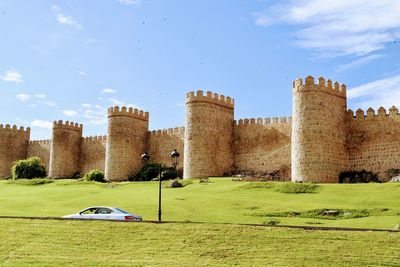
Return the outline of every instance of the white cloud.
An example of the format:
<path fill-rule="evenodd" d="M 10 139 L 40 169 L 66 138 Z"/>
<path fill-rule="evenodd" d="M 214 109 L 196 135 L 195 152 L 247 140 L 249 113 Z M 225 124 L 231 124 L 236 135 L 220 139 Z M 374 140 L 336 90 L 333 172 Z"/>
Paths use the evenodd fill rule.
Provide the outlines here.
<path fill-rule="evenodd" d="M 62 111 L 63 115 L 73 117 L 77 115 L 78 113 L 76 111 L 72 110 L 64 110 Z"/>
<path fill-rule="evenodd" d="M 359 67 L 366 64 L 370 63 L 370 62 L 381 58 L 385 56 L 384 55 L 378 54 L 374 54 L 358 58 L 349 63 L 337 66 L 335 69 L 335 71 L 340 72 L 355 68 Z"/>
<path fill-rule="evenodd" d="M 22 77 L 22 76 L 17 70 L 9 69 L 2 75 L 0 75 L 0 80 L 2 80 L 8 82 L 21 83 L 23 82 Z"/>
<path fill-rule="evenodd" d="M 381 106 L 388 108 L 394 105 L 399 105 L 400 101 L 400 73 L 386 78 L 367 83 L 348 90 L 348 98 L 352 100 L 359 105 L 353 109 L 362 108 L 366 110 L 370 107 L 377 109 Z"/>
<path fill-rule="evenodd" d="M 87 120 L 88 124 L 97 125 L 106 125 L 107 123 L 107 108 L 105 108 L 100 105 L 91 105 L 91 107 L 83 111 L 82 116 Z"/>
<path fill-rule="evenodd" d="M 60 13 L 61 12 L 59 7 L 55 5 L 54 4 L 51 8 L 52 10 L 55 14 L 57 23 L 64 25 L 71 26 L 79 30 L 83 28 L 81 24 L 80 24 L 71 17 L 64 14 Z"/>
<path fill-rule="evenodd" d="M 87 74 L 87 73 L 82 71 L 78 71 L 77 73 L 82 76 L 86 76 Z"/>
<path fill-rule="evenodd" d="M 49 121 L 34 119 L 36 120 L 34 120 L 30 123 L 31 127 L 36 127 L 41 128 L 52 129 L 52 127 L 53 123 Z"/>
<path fill-rule="evenodd" d="M 117 91 L 115 89 L 109 88 L 105 88 L 101 90 L 101 93 L 112 94 L 116 93 Z"/>
<path fill-rule="evenodd" d="M 82 107 L 87 108 L 92 108 L 92 105 L 90 104 L 81 104 Z"/>
<path fill-rule="evenodd" d="M 57 14 L 57 21 L 58 23 L 70 26 L 72 26 L 79 30 L 80 29 L 82 29 L 82 25 L 79 24 L 79 23 L 72 19 L 72 17 L 61 14 Z"/>
<path fill-rule="evenodd" d="M 321 0 L 287 0 L 282 4 L 272 6 L 265 12 L 253 14 L 254 20 L 257 25 L 268 26 L 272 24 L 281 22 L 290 24 L 299 27 L 295 34 L 296 44 L 301 47 L 312 49 L 321 53 L 326 57 L 346 55 L 353 55 L 362 56 L 385 48 L 385 44 L 393 41 L 400 37 L 400 20 L 398 16 L 400 12 L 400 1 L 386 0 L 375 1 L 373 0 L 337 0 L 333 1 Z"/>
<path fill-rule="evenodd" d="M 134 5 L 139 4 L 143 1 L 141 0 L 118 0 L 118 2 L 123 4 L 130 5 Z"/>
<path fill-rule="evenodd" d="M 25 103 L 26 102 L 31 98 L 31 95 L 27 94 L 17 94 L 16 96 L 19 101 L 20 99 L 20 101 Z"/>
<path fill-rule="evenodd" d="M 35 94 L 37 95 L 33 95 L 37 98 L 42 98 L 40 99 L 46 98 L 46 95 L 44 94 Z"/>

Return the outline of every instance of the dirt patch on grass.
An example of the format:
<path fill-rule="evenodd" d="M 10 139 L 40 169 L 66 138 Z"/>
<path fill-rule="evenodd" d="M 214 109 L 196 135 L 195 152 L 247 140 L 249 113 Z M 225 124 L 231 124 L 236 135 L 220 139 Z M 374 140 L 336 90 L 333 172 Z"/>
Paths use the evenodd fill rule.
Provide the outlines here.
<path fill-rule="evenodd" d="M 306 211 L 297 212 L 299 211 L 279 212 L 271 212 L 253 213 L 249 215 L 256 217 L 289 217 L 306 218 L 321 219 L 330 220 L 351 219 L 368 217 L 371 215 L 372 211 L 364 209 L 359 210 L 351 209 L 347 210 L 343 209 L 316 209 L 312 210 Z"/>
<path fill-rule="evenodd" d="M 292 182 L 284 183 L 262 182 L 253 182 L 241 186 L 238 188 L 247 190 L 256 189 L 267 189 L 275 191 L 280 193 L 291 194 L 299 194 L 312 193 L 316 193 L 319 187 L 317 184 L 307 183 L 290 183 Z"/>

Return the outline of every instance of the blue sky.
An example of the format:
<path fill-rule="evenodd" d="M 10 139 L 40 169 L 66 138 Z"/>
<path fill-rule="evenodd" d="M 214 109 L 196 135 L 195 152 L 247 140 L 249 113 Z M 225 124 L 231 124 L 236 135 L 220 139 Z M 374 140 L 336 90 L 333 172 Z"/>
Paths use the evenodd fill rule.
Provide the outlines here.
<path fill-rule="evenodd" d="M 291 116 L 291 80 L 311 74 L 316 77 L 323 76 L 346 84 L 349 88 L 349 109 L 389 107 L 400 103 L 400 1 L 394 0 L 335 0 L 292 0 L 280 1 L 258 0 L 208 0 L 198 1 L 164 0 L 41 1 L 2 0 L 0 4 L 0 123 L 32 127 L 31 139 L 42 139 L 51 137 L 51 122 L 60 119 L 84 123 L 84 136 L 106 133 L 106 108 L 115 105 L 130 105 L 150 112 L 150 129 L 161 129 L 184 125 L 185 93 L 194 90 L 208 90 L 235 98 L 235 118 Z"/>

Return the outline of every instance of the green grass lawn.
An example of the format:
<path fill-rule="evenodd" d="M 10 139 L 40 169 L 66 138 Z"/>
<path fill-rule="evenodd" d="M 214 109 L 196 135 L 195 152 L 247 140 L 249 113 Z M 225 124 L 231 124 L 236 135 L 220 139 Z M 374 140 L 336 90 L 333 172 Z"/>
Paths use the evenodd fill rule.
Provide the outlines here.
<path fill-rule="evenodd" d="M 391 183 L 381 184 L 339 184 L 319 185 L 314 193 L 296 194 L 289 194 L 280 192 L 285 183 L 274 183 L 268 184 L 262 183 L 234 182 L 227 178 L 215 178 L 209 183 L 199 183 L 197 180 L 183 188 L 163 188 L 163 220 L 221 223 L 271 223 L 271 221 L 281 224 L 296 225 L 332 226 L 393 229 L 400 221 L 400 184 Z M 89 183 L 72 180 L 61 180 L 51 183 L 32 186 L 13 184 L 8 181 L 0 181 L 0 215 L 27 216 L 60 216 L 76 212 L 88 206 L 96 205 L 115 206 L 143 216 L 144 220 L 157 220 L 157 182 L 118 183 L 106 184 Z M 341 216 L 335 219 L 329 216 L 317 216 L 315 209 L 336 209 L 341 211 Z"/>
<path fill-rule="evenodd" d="M 183 224 L 116 223 L 93 221 L 38 221 L 2 219 L 0 223 L 0 266 L 171 266 L 321 266 L 400 266 L 400 237 L 400 233 L 374 232 L 307 231 L 304 230 L 217 224 Z"/>

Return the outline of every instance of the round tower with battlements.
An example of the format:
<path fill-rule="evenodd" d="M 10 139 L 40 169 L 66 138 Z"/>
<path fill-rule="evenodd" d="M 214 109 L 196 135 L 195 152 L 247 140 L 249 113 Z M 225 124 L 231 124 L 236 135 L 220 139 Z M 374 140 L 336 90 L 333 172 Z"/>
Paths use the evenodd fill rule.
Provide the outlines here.
<path fill-rule="evenodd" d="M 53 123 L 52 139 L 50 153 L 49 177 L 54 178 L 73 178 L 79 174 L 80 168 L 80 156 L 82 136 L 83 126 L 82 124 L 75 123 L 67 121 L 65 123 L 61 120 Z"/>
<path fill-rule="evenodd" d="M 137 110 L 137 109 L 116 106 L 108 109 L 108 130 L 106 146 L 106 152 L 105 175 L 106 179 L 113 181 L 127 181 L 129 177 L 138 173 L 141 168 L 141 155 L 147 150 L 148 137 L 149 113 Z"/>
<path fill-rule="evenodd" d="M 25 131 L 23 127 L 18 128 L 15 125 L 11 127 L 10 125 L 2 126 L 4 125 L 0 124 L 0 178 L 5 178 L 11 176 L 11 169 L 14 161 L 24 159 L 26 158 L 29 143 L 30 135 L 30 130 L 29 126 Z"/>
<path fill-rule="evenodd" d="M 188 93 L 186 99 L 186 120 L 184 150 L 184 178 L 198 178 L 212 176 L 222 176 L 232 170 L 233 166 L 233 138 L 234 116 L 234 100 L 229 97 L 208 92 L 204 96 L 203 91 L 197 91 L 197 95 L 193 92 Z"/>
<path fill-rule="evenodd" d="M 336 81 L 333 85 L 331 80 L 326 81 L 321 77 L 315 85 L 313 76 L 308 76 L 305 80 L 305 85 L 301 79 L 295 80 L 293 84 L 293 111 L 292 134 L 292 181 L 299 182 L 338 183 L 340 173 L 347 170 L 348 158 L 348 154 L 346 146 L 346 118 L 347 114 L 346 109 L 346 87 L 344 84 L 340 86 Z"/>

